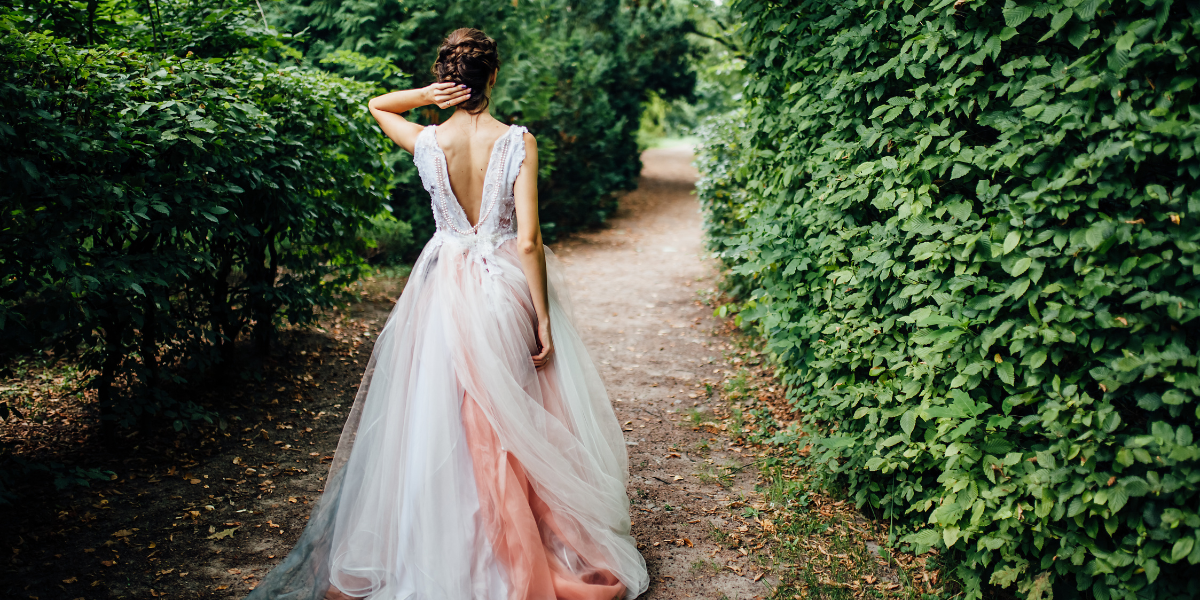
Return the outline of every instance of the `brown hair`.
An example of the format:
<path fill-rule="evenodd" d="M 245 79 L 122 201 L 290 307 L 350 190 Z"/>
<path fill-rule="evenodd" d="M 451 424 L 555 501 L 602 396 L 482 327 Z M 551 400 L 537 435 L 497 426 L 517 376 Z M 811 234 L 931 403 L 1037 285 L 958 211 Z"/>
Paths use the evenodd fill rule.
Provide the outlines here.
<path fill-rule="evenodd" d="M 456 106 L 472 114 L 477 114 L 485 110 L 489 103 L 487 91 L 489 81 L 493 73 L 497 72 L 500 62 L 496 41 L 478 29 L 468 28 L 461 28 L 452 32 L 439 47 L 438 56 L 431 69 L 437 82 L 452 82 L 465 85 L 471 90 L 471 98 Z"/>

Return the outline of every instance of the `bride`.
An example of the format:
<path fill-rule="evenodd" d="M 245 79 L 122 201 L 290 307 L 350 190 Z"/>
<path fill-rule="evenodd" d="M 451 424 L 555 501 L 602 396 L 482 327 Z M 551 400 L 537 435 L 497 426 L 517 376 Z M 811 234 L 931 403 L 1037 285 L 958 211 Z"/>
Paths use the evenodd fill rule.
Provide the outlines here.
<path fill-rule="evenodd" d="M 496 42 L 476 29 L 457 29 L 442 44 L 433 68 L 437 84 L 375 97 L 368 106 L 384 132 L 413 156 L 438 224 L 378 339 L 337 448 L 324 491 L 293 551 L 250 593 L 248 600 L 284 599 L 461 600 L 609 600 L 639 596 L 649 585 L 645 564 L 630 534 L 626 446 L 602 383 L 571 320 L 567 297 L 552 255 L 542 244 L 538 217 L 536 141 L 522 126 L 502 124 L 488 113 L 489 98 L 499 65 Z M 401 113 L 429 104 L 457 110 L 443 125 L 422 127 L 406 120 Z"/>

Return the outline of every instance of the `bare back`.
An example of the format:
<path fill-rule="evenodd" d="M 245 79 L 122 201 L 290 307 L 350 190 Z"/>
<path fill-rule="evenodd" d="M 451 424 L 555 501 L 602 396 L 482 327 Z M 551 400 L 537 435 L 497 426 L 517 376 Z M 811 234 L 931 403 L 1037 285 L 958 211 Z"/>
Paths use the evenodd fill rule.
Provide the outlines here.
<path fill-rule="evenodd" d="M 509 130 L 508 126 L 487 115 L 474 119 L 465 118 L 455 119 L 460 114 L 469 117 L 466 113 L 457 113 L 453 117 L 437 127 L 434 135 L 437 143 L 446 157 L 447 173 L 452 192 L 459 202 L 466 216 L 473 226 L 479 222 L 486 172 L 496 141 Z"/>

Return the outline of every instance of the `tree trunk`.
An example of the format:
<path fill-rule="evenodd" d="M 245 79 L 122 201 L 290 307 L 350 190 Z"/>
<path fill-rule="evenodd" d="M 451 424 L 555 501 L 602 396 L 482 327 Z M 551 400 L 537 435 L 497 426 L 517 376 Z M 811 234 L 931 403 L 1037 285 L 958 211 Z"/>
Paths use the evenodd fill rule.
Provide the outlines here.
<path fill-rule="evenodd" d="M 146 371 L 146 383 L 152 392 L 158 387 L 159 377 L 159 367 L 157 357 L 157 303 L 151 295 L 146 296 L 143 309 L 143 324 L 140 332 L 141 354 L 144 367 Z"/>
<path fill-rule="evenodd" d="M 115 380 L 124 352 L 122 339 L 124 334 L 125 324 L 116 317 L 110 317 L 102 320 L 103 334 L 103 357 L 100 374 L 96 381 L 100 418 L 101 438 L 107 442 L 116 438 L 116 394 L 114 388 Z"/>
<path fill-rule="evenodd" d="M 98 6 L 98 0 L 88 0 L 87 9 L 87 31 L 88 43 L 92 45 L 99 44 L 100 42 L 100 38 L 95 29 L 95 18 Z"/>
<path fill-rule="evenodd" d="M 232 272 L 233 257 L 230 245 L 221 242 L 218 246 L 218 261 L 219 267 L 214 281 L 210 298 L 210 312 L 214 331 L 220 336 L 218 342 L 221 363 L 230 364 L 234 359 L 236 341 L 241 329 L 241 321 L 232 307 L 229 278 Z"/>
<path fill-rule="evenodd" d="M 253 317 L 255 321 L 252 333 L 252 338 L 256 352 L 261 356 L 268 356 L 275 331 L 273 317 L 278 308 L 280 303 L 272 297 L 278 272 L 278 251 L 274 243 L 275 234 L 272 232 L 265 235 L 265 246 L 264 250 L 268 258 L 267 264 L 256 262 L 256 280 L 262 291 L 256 295 L 253 307 Z"/>

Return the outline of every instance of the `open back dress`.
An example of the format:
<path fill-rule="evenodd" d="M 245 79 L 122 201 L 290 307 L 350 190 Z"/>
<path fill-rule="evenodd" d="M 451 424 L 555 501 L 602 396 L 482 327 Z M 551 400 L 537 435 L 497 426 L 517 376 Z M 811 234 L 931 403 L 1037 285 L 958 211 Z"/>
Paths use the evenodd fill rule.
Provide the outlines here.
<path fill-rule="evenodd" d="M 630 534 L 627 449 L 606 391 L 574 325 L 558 263 L 547 248 L 549 312 L 555 350 L 547 366 L 536 371 L 530 357 L 537 352 L 536 313 L 518 254 L 513 187 L 525 157 L 524 128 L 513 125 L 494 144 L 487 169 L 478 223 L 472 227 L 450 186 L 446 158 L 430 125 L 418 137 L 413 155 L 436 219 L 436 232 L 417 260 L 404 290 L 377 340 L 333 459 L 323 493 L 294 549 L 251 593 L 247 599 L 496 600 L 611 600 L 638 596 L 649 586 L 645 564 Z"/>

